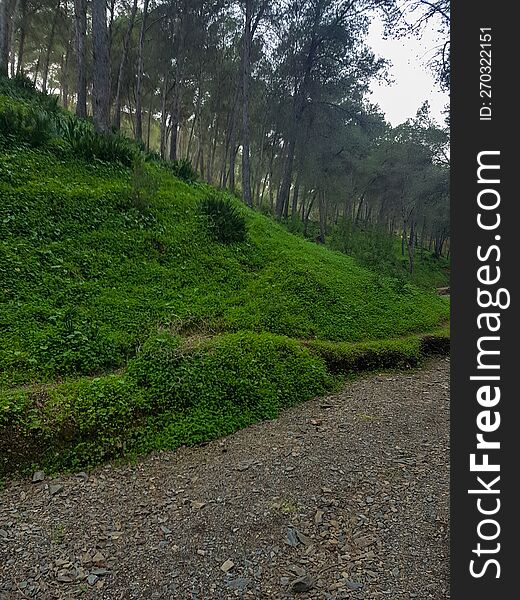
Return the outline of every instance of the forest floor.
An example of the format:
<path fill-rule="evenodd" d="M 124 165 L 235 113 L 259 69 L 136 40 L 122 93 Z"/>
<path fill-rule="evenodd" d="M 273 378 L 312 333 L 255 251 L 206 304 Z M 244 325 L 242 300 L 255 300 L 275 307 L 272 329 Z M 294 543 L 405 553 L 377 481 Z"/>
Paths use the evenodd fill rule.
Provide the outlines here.
<path fill-rule="evenodd" d="M 68 598 L 198 600 L 235 597 L 277 599 L 299 595 L 303 598 L 420 600 L 449 598 L 449 359 L 430 359 L 421 370 L 365 376 L 347 384 L 342 392 L 308 401 L 284 412 L 277 420 L 257 424 L 206 445 L 155 454 L 130 465 L 100 467 L 95 471 L 50 479 L 9 482 L 0 493 L 0 599 L 70 599 Z"/>

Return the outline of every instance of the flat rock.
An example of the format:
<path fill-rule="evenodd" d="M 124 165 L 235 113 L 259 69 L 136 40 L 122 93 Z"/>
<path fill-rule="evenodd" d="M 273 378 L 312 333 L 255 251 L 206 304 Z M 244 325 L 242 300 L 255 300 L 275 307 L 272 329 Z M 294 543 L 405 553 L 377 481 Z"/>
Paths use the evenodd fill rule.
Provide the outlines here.
<path fill-rule="evenodd" d="M 242 577 L 238 577 L 238 578 L 230 580 L 226 583 L 227 587 L 231 589 L 234 589 L 242 591 L 246 589 L 250 582 L 248 579 Z"/>
<path fill-rule="evenodd" d="M 226 573 L 232 569 L 233 569 L 235 565 L 234 564 L 230 559 L 227 559 L 220 567 L 221 570 Z"/>
<path fill-rule="evenodd" d="M 45 478 L 45 473 L 42 471 L 35 471 L 33 474 L 32 478 L 32 482 L 35 483 L 43 481 Z"/>
<path fill-rule="evenodd" d="M 292 581 L 291 586 L 291 590 L 295 593 L 303 593 L 309 591 L 314 588 L 315 585 L 313 580 L 309 575 L 305 575 L 296 579 Z"/>

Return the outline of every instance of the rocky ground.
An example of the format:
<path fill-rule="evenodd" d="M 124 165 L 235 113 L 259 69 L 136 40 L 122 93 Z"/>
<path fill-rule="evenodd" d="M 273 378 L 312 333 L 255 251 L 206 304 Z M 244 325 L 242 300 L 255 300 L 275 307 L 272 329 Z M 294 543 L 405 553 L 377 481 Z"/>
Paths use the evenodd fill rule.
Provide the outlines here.
<path fill-rule="evenodd" d="M 371 375 L 348 384 L 341 393 L 304 403 L 284 413 L 277 421 L 261 423 L 204 446 L 157 454 L 130 466 L 101 468 L 92 472 L 52 479 L 36 473 L 35 481 L 10 482 L 0 494 L 0 599 L 165 599 L 192 600 L 242 598 L 301 598 L 420 600 L 449 598 L 449 360 L 437 358 L 415 373 Z"/>

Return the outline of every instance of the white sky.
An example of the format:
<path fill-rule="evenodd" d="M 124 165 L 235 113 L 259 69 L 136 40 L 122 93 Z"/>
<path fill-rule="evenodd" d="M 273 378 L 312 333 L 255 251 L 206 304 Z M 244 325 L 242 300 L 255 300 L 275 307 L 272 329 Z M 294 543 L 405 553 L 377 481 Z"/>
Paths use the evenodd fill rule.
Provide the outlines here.
<path fill-rule="evenodd" d="M 425 30 L 421 38 L 409 37 L 398 39 L 383 39 L 383 25 L 377 17 L 371 23 L 367 40 L 377 56 L 383 57 L 392 63 L 389 69 L 390 76 L 394 80 L 393 84 L 373 82 L 370 86 L 372 92 L 369 98 L 370 102 L 378 104 L 385 114 L 388 121 L 395 126 L 414 116 L 417 110 L 426 99 L 430 102 L 431 115 L 439 125 L 444 125 L 443 109 L 449 102 L 449 97 L 447 93 L 441 92 L 427 64 L 432 55 L 432 50 L 438 43 L 436 29 L 429 28 Z"/>

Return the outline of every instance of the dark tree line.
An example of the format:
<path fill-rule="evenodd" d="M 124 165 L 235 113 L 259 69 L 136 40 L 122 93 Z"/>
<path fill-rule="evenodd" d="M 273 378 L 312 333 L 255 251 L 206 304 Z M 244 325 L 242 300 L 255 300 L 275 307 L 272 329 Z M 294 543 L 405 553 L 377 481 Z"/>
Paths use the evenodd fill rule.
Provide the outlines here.
<path fill-rule="evenodd" d="M 449 24 L 449 3 L 443 1 L 331 0 L 0 0 L 0 73 L 28 77 L 40 88 L 59 95 L 62 104 L 81 117 L 91 117 L 98 131 L 121 130 L 168 160 L 188 159 L 204 180 L 241 194 L 246 204 L 296 222 L 306 231 L 311 220 L 319 224 L 319 241 L 323 241 L 330 228 L 341 220 L 363 225 L 376 224 L 402 236 L 412 271 L 415 246 L 429 246 L 438 254 L 446 251 L 449 238 L 448 134 L 430 120 L 426 105 L 407 123 L 393 129 L 366 99 L 370 80 L 385 76 L 385 61 L 373 55 L 365 40 L 370 19 L 378 15 L 400 36 L 411 8 L 416 22 L 406 27 L 418 30 L 439 17 L 441 57 L 434 65 L 443 86 L 449 81 L 449 46 L 441 34 Z"/>

